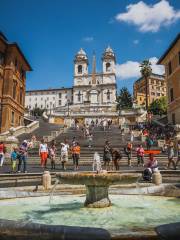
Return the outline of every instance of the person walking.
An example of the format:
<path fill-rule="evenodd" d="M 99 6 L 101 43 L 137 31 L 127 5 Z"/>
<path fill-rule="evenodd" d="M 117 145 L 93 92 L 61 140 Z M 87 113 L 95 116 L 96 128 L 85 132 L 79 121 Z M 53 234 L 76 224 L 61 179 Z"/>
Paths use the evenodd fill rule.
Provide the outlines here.
<path fill-rule="evenodd" d="M 180 161 L 180 139 L 177 144 L 177 156 L 176 167 L 177 169 L 178 164 Z"/>
<path fill-rule="evenodd" d="M 55 164 L 56 154 L 56 150 L 57 150 L 55 145 L 55 141 L 53 140 L 51 145 L 49 149 L 49 157 L 51 161 L 51 170 L 55 169 L 56 163 Z"/>
<path fill-rule="evenodd" d="M 115 170 L 119 170 L 119 162 L 122 158 L 122 154 L 120 150 L 116 149 L 112 149 L 112 155 L 113 169 L 113 171 L 115 167 Z"/>
<path fill-rule="evenodd" d="M 12 152 L 11 153 L 11 161 L 12 173 L 15 173 L 16 171 L 16 165 L 18 157 L 18 152 L 16 148 L 14 147 Z"/>
<path fill-rule="evenodd" d="M 143 167 L 144 165 L 144 147 L 143 149 L 142 145 L 139 145 L 137 149 L 136 148 L 137 158 L 138 162 L 137 165 L 138 167 L 141 163 Z"/>
<path fill-rule="evenodd" d="M 77 170 L 79 170 L 79 166 L 80 152 L 80 146 L 78 142 L 76 142 L 75 145 L 73 145 L 71 149 L 72 153 L 72 156 L 74 167 L 75 172 Z"/>
<path fill-rule="evenodd" d="M 112 153 L 109 141 L 107 141 L 105 142 L 104 151 L 103 157 L 104 163 L 104 167 L 105 165 L 106 170 L 109 170 L 109 165 L 111 160 L 112 162 Z"/>
<path fill-rule="evenodd" d="M 132 147 L 133 147 L 131 142 L 128 142 L 124 150 L 126 155 L 127 155 L 128 161 L 128 166 L 131 167 L 132 167 L 131 161 L 132 155 Z"/>
<path fill-rule="evenodd" d="M 91 148 L 92 147 L 93 137 L 92 133 L 89 133 L 88 137 L 87 135 L 88 143 L 88 148 Z"/>
<path fill-rule="evenodd" d="M 40 163 L 42 168 L 44 168 L 42 169 L 46 168 L 48 155 L 48 147 L 43 138 L 41 141 L 41 144 L 39 146 L 39 155 L 41 159 L 41 163 Z"/>
<path fill-rule="evenodd" d="M 65 170 L 66 170 L 66 164 L 68 160 L 68 156 L 69 144 L 68 145 L 67 140 L 64 140 L 64 143 L 61 143 L 61 159 L 62 169 Z"/>
<path fill-rule="evenodd" d="M 175 153 L 174 152 L 174 143 L 171 141 L 168 147 L 168 166 L 166 167 L 170 168 L 171 164 L 172 163 L 175 170 L 176 170 L 176 164 L 174 160 Z"/>
<path fill-rule="evenodd" d="M 2 167 L 4 162 L 4 156 L 6 152 L 6 148 L 3 142 L 0 142 L 0 167 Z"/>
<path fill-rule="evenodd" d="M 134 133 L 132 129 L 130 132 L 130 142 L 132 142 L 133 144 L 134 138 Z"/>
<path fill-rule="evenodd" d="M 19 159 L 18 168 L 18 172 L 19 174 L 22 170 L 22 163 L 23 165 L 23 172 L 26 173 L 27 173 L 27 158 L 28 144 L 27 140 L 24 140 L 22 144 L 20 145 L 18 153 L 18 161 Z"/>

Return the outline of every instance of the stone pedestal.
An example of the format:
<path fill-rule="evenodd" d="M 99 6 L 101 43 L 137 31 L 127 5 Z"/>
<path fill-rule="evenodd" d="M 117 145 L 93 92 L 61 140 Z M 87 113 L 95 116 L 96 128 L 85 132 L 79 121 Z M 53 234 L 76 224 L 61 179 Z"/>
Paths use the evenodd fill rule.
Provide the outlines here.
<path fill-rule="evenodd" d="M 45 190 L 49 190 L 51 187 L 51 176 L 49 171 L 44 171 L 42 178 L 42 184 Z"/>
<path fill-rule="evenodd" d="M 91 208 L 102 208 L 111 206 L 111 202 L 108 196 L 108 190 L 109 186 L 86 186 L 86 199 L 84 205 L 85 206 Z"/>
<path fill-rule="evenodd" d="M 156 172 L 154 172 L 152 176 L 152 182 L 157 185 L 163 184 L 162 183 L 162 176 L 160 172 L 158 171 Z"/>

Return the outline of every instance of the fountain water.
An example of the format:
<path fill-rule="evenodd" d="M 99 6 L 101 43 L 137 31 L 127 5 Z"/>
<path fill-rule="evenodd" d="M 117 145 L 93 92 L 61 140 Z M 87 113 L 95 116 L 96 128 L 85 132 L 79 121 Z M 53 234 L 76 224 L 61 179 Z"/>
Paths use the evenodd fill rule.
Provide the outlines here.
<path fill-rule="evenodd" d="M 57 179 L 51 191 L 50 190 L 49 201 L 50 206 L 52 201 L 52 200 L 54 193 L 55 190 L 57 185 L 61 182 Z"/>

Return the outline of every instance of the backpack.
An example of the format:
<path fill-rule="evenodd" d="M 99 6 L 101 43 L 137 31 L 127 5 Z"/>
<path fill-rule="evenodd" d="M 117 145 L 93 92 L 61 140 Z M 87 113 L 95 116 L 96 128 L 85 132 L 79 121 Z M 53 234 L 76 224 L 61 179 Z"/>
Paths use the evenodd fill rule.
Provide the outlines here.
<path fill-rule="evenodd" d="M 146 168 L 143 172 L 143 180 L 147 181 L 151 181 L 152 173 L 150 172 L 148 168 Z"/>

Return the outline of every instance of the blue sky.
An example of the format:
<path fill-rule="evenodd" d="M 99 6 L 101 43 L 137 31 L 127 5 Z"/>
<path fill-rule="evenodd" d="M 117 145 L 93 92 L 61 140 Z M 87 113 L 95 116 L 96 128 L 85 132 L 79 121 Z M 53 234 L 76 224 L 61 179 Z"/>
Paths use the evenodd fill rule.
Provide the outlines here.
<path fill-rule="evenodd" d="M 180 0 L 161 1 L 149 0 L 140 1 L 126 0 L 33 0 L 29 1 L 23 0 L 10 1 L 4 0 L 0 0 L 0 30 L 5 34 L 9 41 L 16 41 L 19 45 L 33 68 L 33 72 L 27 74 L 27 89 L 39 89 L 53 87 L 71 87 L 73 83 L 73 61 L 75 53 L 82 47 L 87 53 L 90 64 L 89 71 L 91 71 L 92 54 L 95 50 L 97 59 L 97 70 L 101 72 L 101 56 L 107 45 L 110 45 L 116 53 L 117 63 L 117 79 L 118 87 L 127 86 L 131 92 L 133 81 L 137 79 L 139 74 L 138 69 L 139 62 L 145 59 L 150 58 L 154 64 L 178 33 L 180 28 Z M 158 73 L 164 72 L 162 67 L 155 67 L 154 65 L 153 70 Z"/>

